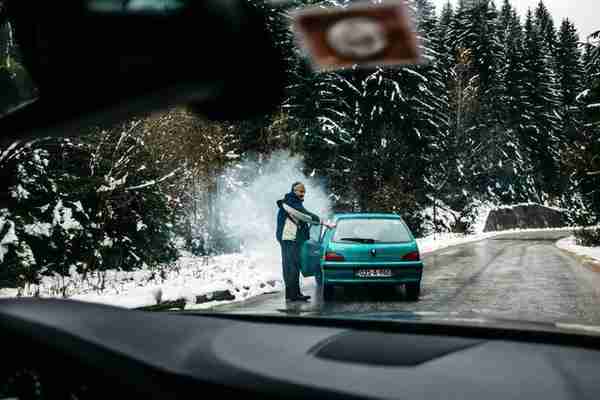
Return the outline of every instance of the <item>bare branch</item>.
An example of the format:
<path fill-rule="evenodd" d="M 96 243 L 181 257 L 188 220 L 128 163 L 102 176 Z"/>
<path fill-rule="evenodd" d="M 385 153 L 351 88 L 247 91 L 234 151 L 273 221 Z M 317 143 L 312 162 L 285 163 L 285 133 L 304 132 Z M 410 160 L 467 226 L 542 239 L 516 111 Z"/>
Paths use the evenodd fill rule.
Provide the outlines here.
<path fill-rule="evenodd" d="M 145 188 L 159 183 L 171 177 L 181 169 L 181 167 L 177 168 L 168 174 L 159 179 L 155 180 L 151 180 L 139 185 L 127 187 L 126 190 L 135 190 Z"/>

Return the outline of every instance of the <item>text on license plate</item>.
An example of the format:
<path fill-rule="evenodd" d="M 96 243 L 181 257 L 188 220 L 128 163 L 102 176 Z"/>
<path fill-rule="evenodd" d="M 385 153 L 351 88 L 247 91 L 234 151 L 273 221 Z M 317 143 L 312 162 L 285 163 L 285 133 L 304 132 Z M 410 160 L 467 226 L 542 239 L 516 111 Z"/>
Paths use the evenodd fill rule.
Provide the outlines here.
<path fill-rule="evenodd" d="M 384 277 L 391 277 L 392 273 L 391 269 L 361 269 L 356 271 L 356 276 L 362 278 Z"/>

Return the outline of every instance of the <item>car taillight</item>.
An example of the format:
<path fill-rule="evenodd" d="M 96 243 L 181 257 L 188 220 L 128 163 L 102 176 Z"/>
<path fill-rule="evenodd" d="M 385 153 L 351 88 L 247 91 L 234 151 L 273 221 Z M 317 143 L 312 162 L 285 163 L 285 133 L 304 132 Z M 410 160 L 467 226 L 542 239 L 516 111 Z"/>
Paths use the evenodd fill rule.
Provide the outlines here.
<path fill-rule="evenodd" d="M 420 260 L 420 256 L 418 251 L 413 251 L 415 252 L 411 252 L 403 256 L 402 259 L 408 261 L 418 261 Z"/>
<path fill-rule="evenodd" d="M 327 252 L 325 255 L 325 261 L 345 261 L 344 256 L 334 252 Z"/>

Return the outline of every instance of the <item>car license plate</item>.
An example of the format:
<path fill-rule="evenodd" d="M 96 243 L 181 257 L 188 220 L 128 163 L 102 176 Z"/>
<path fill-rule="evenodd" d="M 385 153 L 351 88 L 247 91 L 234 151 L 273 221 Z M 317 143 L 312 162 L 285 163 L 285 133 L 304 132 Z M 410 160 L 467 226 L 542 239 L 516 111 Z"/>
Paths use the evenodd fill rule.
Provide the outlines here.
<path fill-rule="evenodd" d="M 362 278 L 372 278 L 387 277 L 391 277 L 392 273 L 391 269 L 361 269 L 356 271 L 356 276 Z"/>

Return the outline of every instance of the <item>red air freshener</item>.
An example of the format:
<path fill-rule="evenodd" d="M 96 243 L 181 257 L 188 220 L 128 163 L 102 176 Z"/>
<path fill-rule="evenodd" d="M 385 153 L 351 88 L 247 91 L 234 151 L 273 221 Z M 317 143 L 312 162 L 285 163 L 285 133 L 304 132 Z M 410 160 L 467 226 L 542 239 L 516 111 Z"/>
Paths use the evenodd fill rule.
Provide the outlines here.
<path fill-rule="evenodd" d="M 415 64 L 421 61 L 415 32 L 403 2 L 394 2 L 375 5 L 361 5 L 344 8 L 325 8 L 315 7 L 299 11 L 294 14 L 293 30 L 301 45 L 309 52 L 316 69 L 329 70 L 350 67 L 354 65 L 365 66 Z"/>

